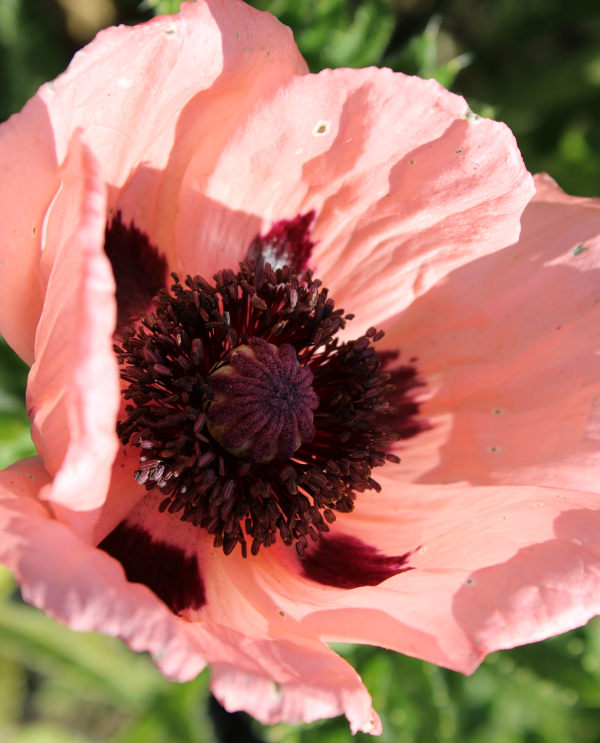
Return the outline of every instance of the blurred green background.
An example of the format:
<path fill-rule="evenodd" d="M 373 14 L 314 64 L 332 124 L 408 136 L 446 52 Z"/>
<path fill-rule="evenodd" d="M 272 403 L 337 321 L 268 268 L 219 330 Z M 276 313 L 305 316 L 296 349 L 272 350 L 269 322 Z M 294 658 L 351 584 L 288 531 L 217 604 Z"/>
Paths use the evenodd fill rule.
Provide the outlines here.
<path fill-rule="evenodd" d="M 328 66 L 384 65 L 437 80 L 466 97 L 474 111 L 507 122 L 514 131 L 530 171 L 548 171 L 568 193 L 583 195 L 600 195 L 600 2 L 594 0 L 370 0 L 257 0 L 253 5 L 271 11 L 293 28 L 297 42 L 313 71 Z M 0 743 L 80 743 L 99 740 L 111 743 L 209 743 L 216 739 L 207 713 L 207 674 L 188 684 L 170 684 L 161 677 L 147 657 L 130 653 L 120 642 L 102 636 L 73 633 L 20 602 L 11 576 L 0 568 Z M 600 740 L 600 621 L 594 620 L 587 627 L 546 642 L 491 656 L 470 679 L 406 657 L 366 647 L 336 647 L 360 672 L 383 719 L 385 743 L 594 743 Z M 0 121 L 19 109 L 40 84 L 62 71 L 75 51 L 93 37 L 97 28 L 115 23 L 137 23 L 157 13 L 177 10 L 176 0 L 0 0 Z M 24 400 L 26 368 L 5 345 L 0 345 L 0 467 L 32 452 Z M 258 738 L 285 743 L 338 743 L 351 739 L 345 720 L 339 719 L 302 727 L 253 725 Z"/>

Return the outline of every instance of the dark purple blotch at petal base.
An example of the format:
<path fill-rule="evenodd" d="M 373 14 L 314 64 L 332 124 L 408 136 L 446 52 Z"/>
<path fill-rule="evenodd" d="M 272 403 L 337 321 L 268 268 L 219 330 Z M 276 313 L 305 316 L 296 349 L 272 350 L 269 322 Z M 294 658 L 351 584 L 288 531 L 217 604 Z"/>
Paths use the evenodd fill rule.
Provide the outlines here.
<path fill-rule="evenodd" d="M 280 220 L 273 224 L 269 232 L 265 235 L 255 237 L 248 249 L 248 256 L 253 258 L 258 267 L 269 261 L 273 268 L 286 264 L 297 274 L 302 274 L 308 267 L 312 251 L 316 243 L 311 240 L 310 231 L 316 214 L 313 210 L 304 214 L 299 214 L 294 218 Z"/>
<path fill-rule="evenodd" d="M 397 574 L 414 569 L 406 563 L 414 551 L 410 551 L 400 556 L 388 556 L 381 553 L 375 548 L 354 537 L 342 535 L 328 535 L 320 538 L 317 544 L 312 547 L 300 561 L 304 575 L 311 580 L 326 585 L 346 589 L 378 585 L 385 580 Z"/>
<path fill-rule="evenodd" d="M 105 252 L 111 264 L 116 284 L 116 296 L 118 312 L 117 325 L 118 330 L 138 315 L 148 310 L 154 297 L 160 289 L 167 286 L 167 261 L 150 242 L 148 236 L 137 228 L 133 223 L 127 226 L 122 221 L 121 213 L 117 212 L 105 231 Z"/>
<path fill-rule="evenodd" d="M 431 423 L 419 416 L 421 404 L 415 400 L 415 391 L 425 386 L 420 376 L 416 358 L 411 358 L 408 364 L 397 365 L 400 353 L 396 351 L 383 351 L 378 354 L 382 366 L 382 370 L 390 375 L 390 383 L 393 387 L 386 399 L 396 412 L 389 420 L 389 424 L 400 440 L 409 439 L 431 428 Z"/>
<path fill-rule="evenodd" d="M 138 526 L 121 522 L 98 546 L 121 563 L 130 582 L 142 583 L 152 590 L 176 615 L 188 609 L 200 609 L 206 602 L 205 591 L 196 556 L 186 555 L 183 550 L 163 542 L 153 540 L 147 532 Z"/>

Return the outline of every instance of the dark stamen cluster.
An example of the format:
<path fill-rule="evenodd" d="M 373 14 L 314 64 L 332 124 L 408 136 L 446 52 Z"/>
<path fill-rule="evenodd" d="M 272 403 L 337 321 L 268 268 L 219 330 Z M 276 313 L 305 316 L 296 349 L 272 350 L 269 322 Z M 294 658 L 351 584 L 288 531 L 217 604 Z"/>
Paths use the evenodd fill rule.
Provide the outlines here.
<path fill-rule="evenodd" d="M 391 425 L 394 410 L 386 400 L 395 391 L 388 374 L 384 373 L 373 345 L 384 333 L 370 329 L 356 340 L 340 344 L 335 336 L 351 317 L 335 307 L 326 290 L 308 271 L 301 279 L 287 265 L 273 270 L 269 264 L 258 267 L 249 257 L 236 273 L 228 269 L 215 274 L 214 286 L 199 276 L 187 276 L 182 284 L 176 274 L 170 292 L 164 289 L 156 296 L 154 311 L 142 316 L 135 325 L 122 330 L 120 345 L 115 346 L 125 382 L 126 417 L 117 427 L 122 442 L 142 449 L 136 479 L 148 489 L 157 488 L 166 496 L 159 507 L 214 534 L 214 545 L 229 554 L 239 542 L 246 557 L 249 542 L 252 555 L 275 542 L 278 533 L 285 545 L 294 545 L 302 557 L 309 539 L 316 541 L 335 519 L 335 512 L 351 512 L 357 492 L 380 487 L 371 476 L 372 468 L 399 459 L 386 451 L 398 437 Z M 253 348 L 263 362 L 275 347 L 284 360 L 285 375 L 293 372 L 290 357 L 302 372 L 293 377 L 307 403 L 293 414 L 304 420 L 300 432 L 309 430 L 306 415 L 313 413 L 314 429 L 299 436 L 295 451 L 288 445 L 274 448 L 274 457 L 253 456 L 251 444 L 240 451 L 224 446 L 224 438 L 214 434 L 214 427 L 225 420 L 229 436 L 234 418 L 217 418 L 211 435 L 211 406 L 223 408 L 217 370 L 228 363 L 236 349 Z M 231 374 L 243 367 L 234 363 Z"/>

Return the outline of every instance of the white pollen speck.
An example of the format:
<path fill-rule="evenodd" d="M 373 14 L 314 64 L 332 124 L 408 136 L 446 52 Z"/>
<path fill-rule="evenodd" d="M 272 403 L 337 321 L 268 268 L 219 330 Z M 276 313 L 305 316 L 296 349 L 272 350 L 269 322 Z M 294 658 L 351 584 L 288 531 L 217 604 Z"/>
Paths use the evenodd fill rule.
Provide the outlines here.
<path fill-rule="evenodd" d="M 361 727 L 362 732 L 369 734 L 368 733 L 375 728 L 375 721 L 372 717 L 367 724 L 362 728 Z"/>
<path fill-rule="evenodd" d="M 575 545 L 580 546 L 584 543 L 579 539 L 577 538 L 573 538 L 572 541 Z"/>
<path fill-rule="evenodd" d="M 116 80 L 117 87 L 125 89 L 131 88 L 134 84 L 132 80 L 123 76 L 121 76 Z"/>
<path fill-rule="evenodd" d="M 298 155 L 302 154 L 305 148 L 299 147 L 295 150 L 295 154 Z"/>
<path fill-rule="evenodd" d="M 468 107 L 462 115 L 463 119 L 473 123 L 480 121 L 482 117 L 476 114 Z"/>
<path fill-rule="evenodd" d="M 320 136 L 324 136 L 328 134 L 330 130 L 330 121 L 320 120 L 315 126 L 312 133 L 316 137 Z"/>
<path fill-rule="evenodd" d="M 177 30 L 175 25 L 172 25 L 164 29 L 164 33 L 167 35 L 173 35 L 176 33 L 176 29 Z"/>
<path fill-rule="evenodd" d="M 283 267 L 287 262 L 286 255 L 284 254 L 278 257 L 273 247 L 269 246 L 265 248 L 264 247 L 262 253 L 262 257 L 265 263 L 270 263 L 272 268 L 276 270 Z"/>

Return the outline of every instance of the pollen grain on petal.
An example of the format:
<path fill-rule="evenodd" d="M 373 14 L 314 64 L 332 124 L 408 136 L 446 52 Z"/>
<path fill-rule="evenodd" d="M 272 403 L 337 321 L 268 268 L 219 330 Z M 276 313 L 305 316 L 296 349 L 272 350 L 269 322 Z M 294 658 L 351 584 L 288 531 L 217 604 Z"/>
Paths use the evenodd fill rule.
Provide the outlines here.
<path fill-rule="evenodd" d="M 331 126 L 331 122 L 326 120 L 321 120 L 313 127 L 313 136 L 318 137 L 327 135 L 329 133 Z"/>

